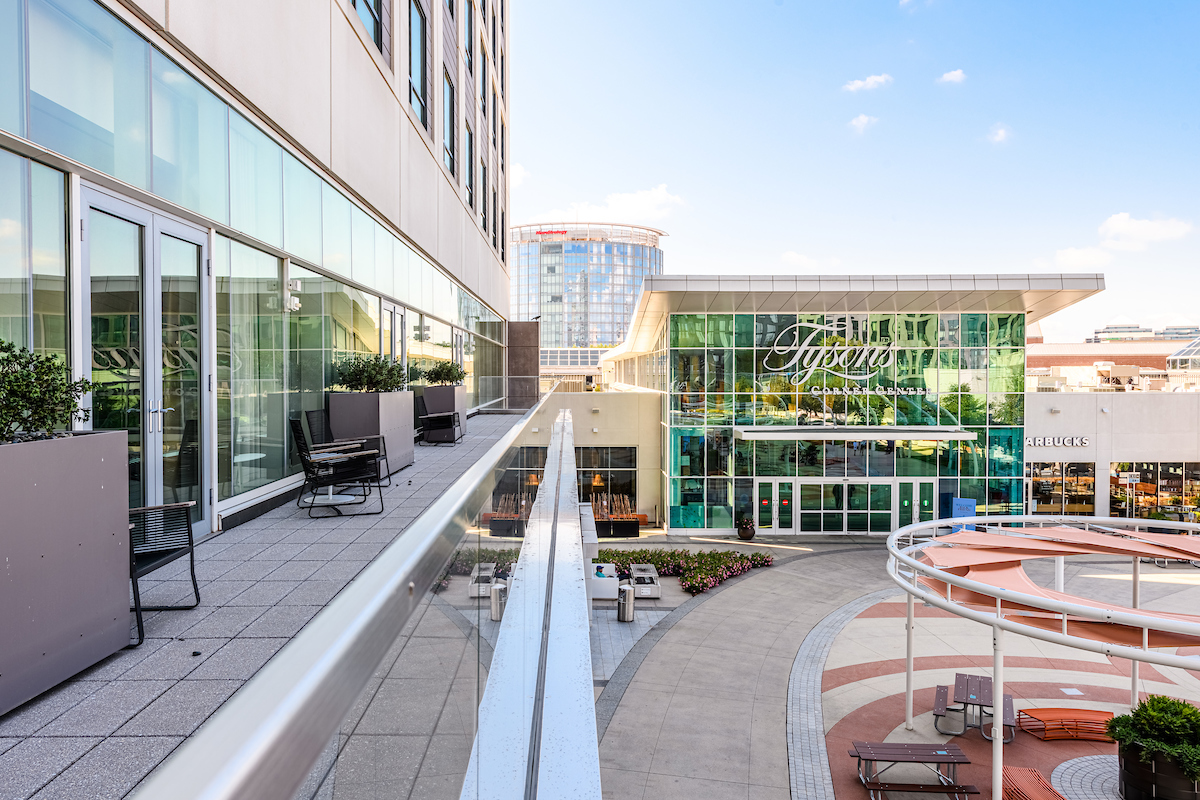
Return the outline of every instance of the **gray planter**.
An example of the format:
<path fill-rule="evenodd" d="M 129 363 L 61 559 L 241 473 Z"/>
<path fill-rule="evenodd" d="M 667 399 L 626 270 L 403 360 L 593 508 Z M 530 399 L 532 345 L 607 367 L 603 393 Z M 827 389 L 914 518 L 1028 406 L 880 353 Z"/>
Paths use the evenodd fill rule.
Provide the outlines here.
<path fill-rule="evenodd" d="M 329 414 L 331 431 L 339 438 L 354 438 L 372 436 L 382 436 L 386 443 L 389 467 L 394 472 L 414 462 L 414 430 L 413 393 L 409 391 L 390 392 L 334 392 L 329 394 Z"/>
<path fill-rule="evenodd" d="M 127 433 L 119 431 L 94 433 L 66 438 L 15 444 L 0 444 L 0 508 L 4 516 L 0 531 L 0 698 L 0 716 L 125 647 L 130 642 L 130 567 Z"/>
<path fill-rule="evenodd" d="M 460 416 L 460 425 L 465 429 L 467 406 L 467 391 L 464 385 L 442 385 L 440 386 L 425 386 L 424 391 L 424 396 L 427 412 L 431 414 L 457 411 Z"/>

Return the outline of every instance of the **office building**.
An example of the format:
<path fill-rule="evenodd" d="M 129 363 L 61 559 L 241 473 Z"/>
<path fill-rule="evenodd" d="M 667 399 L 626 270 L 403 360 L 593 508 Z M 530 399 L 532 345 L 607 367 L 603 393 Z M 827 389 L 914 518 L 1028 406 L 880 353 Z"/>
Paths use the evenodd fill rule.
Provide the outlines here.
<path fill-rule="evenodd" d="M 222 519 L 296 488 L 300 466 L 290 446 L 287 419 L 323 405 L 338 360 L 348 354 L 379 354 L 420 367 L 451 359 L 466 367 L 470 407 L 488 406 L 504 396 L 505 321 L 508 316 L 506 147 L 507 115 L 505 3 L 351 0 L 301 5 L 283 2 L 166 3 L 107 0 L 5 0 L 0 3 L 0 337 L 65 358 L 74 374 L 95 380 L 90 428 L 128 430 L 131 505 L 194 499 L 197 529 L 218 530 Z"/>

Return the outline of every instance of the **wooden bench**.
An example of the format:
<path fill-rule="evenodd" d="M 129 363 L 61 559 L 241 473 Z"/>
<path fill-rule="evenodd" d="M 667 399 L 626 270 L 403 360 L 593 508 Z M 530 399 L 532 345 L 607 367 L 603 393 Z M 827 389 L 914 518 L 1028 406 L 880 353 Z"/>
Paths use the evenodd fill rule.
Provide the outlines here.
<path fill-rule="evenodd" d="M 1015 738 L 1016 728 L 1016 720 L 1014 712 L 1013 700 L 1011 695 L 1005 694 L 1003 700 L 1002 708 L 1003 714 L 1003 726 L 1007 729 L 1011 729 L 1011 733 L 1002 740 L 1006 743 L 1010 742 Z M 980 729 L 981 733 L 986 740 L 991 741 L 992 737 L 988 734 L 988 725 L 984 724 Z"/>
<path fill-rule="evenodd" d="M 1046 779 L 1037 769 L 1006 766 L 1003 770 L 1003 800 L 1066 800 Z"/>
<path fill-rule="evenodd" d="M 1108 721 L 1113 718 L 1113 713 L 1104 711 L 1073 708 L 1031 708 L 1022 710 L 1018 716 L 1017 723 L 1019 728 L 1043 740 L 1077 739 L 1106 742 L 1112 742 L 1106 732 Z"/>
<path fill-rule="evenodd" d="M 964 711 L 961 707 L 953 708 L 949 707 L 949 697 L 950 687 L 945 685 L 940 685 L 936 687 L 935 698 L 935 703 L 933 711 L 935 730 L 945 735 L 960 735 L 965 732 L 965 715 L 963 728 L 957 731 L 946 731 L 940 728 L 939 722 L 942 717 L 946 716 L 949 711 L 960 712 Z"/>
<path fill-rule="evenodd" d="M 872 796 L 886 792 L 921 793 L 946 794 L 955 796 L 964 795 L 980 794 L 979 790 L 975 785 L 937 784 L 917 784 L 882 782 L 867 782 L 863 784 Z"/>

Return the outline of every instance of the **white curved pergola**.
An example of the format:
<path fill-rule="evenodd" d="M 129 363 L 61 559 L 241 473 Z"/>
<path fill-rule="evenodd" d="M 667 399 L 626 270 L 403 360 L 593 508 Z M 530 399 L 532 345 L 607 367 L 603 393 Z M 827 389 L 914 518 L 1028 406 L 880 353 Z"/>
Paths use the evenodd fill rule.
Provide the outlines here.
<path fill-rule="evenodd" d="M 1200 645 L 1200 616 L 1140 610 L 1140 562 L 1147 558 L 1200 562 L 1200 524 L 1115 518 L 1060 516 L 984 516 L 931 521 L 908 525 L 888 537 L 888 574 L 907 594 L 906 645 L 906 729 L 913 729 L 913 632 L 915 599 L 993 628 L 993 698 L 1004 698 L 1003 635 L 1006 631 L 1070 647 L 1132 660 L 1131 705 L 1137 705 L 1138 663 L 1144 662 L 1200 671 L 1200 659 L 1158 651 L 1154 648 Z M 1124 555 L 1131 559 L 1132 587 L 1130 607 L 1075 597 L 1063 591 L 1063 563 L 1068 555 Z M 1021 562 L 1039 557 L 1056 559 L 1055 590 L 1041 588 L 1025 575 Z M 993 715 L 993 797 L 1002 797 L 1003 741 L 1003 714 Z"/>

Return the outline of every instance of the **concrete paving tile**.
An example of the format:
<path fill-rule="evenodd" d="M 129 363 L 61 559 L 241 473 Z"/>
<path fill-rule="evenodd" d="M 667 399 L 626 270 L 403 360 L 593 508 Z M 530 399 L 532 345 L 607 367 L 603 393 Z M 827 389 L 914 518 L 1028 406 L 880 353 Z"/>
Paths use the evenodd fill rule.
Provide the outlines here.
<path fill-rule="evenodd" d="M 183 737 L 110 737 L 91 750 L 35 795 L 36 800 L 43 800 L 122 797 L 178 746 Z"/>
<path fill-rule="evenodd" d="M 234 565 L 223 577 L 228 580 L 259 581 L 289 562 L 255 559 L 244 563 Z"/>
<path fill-rule="evenodd" d="M 474 737 L 469 735 L 455 734 L 450 735 L 435 734 L 430 739 L 418 776 L 420 778 L 436 776 L 457 776 L 461 782 L 467 771 Z"/>
<path fill-rule="evenodd" d="M 158 650 L 121 676 L 121 680 L 178 680 L 185 677 L 230 640 L 226 638 L 193 638 L 185 641 L 179 640 L 169 640 Z M 200 655 L 194 656 L 197 651 Z"/>
<path fill-rule="evenodd" d="M 116 732 L 115 736 L 189 736 L 218 708 L 244 684 L 239 680 L 192 680 L 178 682 L 126 723 Z"/>
<path fill-rule="evenodd" d="M 233 638 L 266 611 L 268 607 L 232 606 L 214 609 L 195 624 L 186 628 L 181 634 L 184 639 L 195 638 Z"/>
<path fill-rule="evenodd" d="M 748 800 L 791 800 L 792 795 L 789 787 L 775 787 L 752 784 L 749 787 Z"/>
<path fill-rule="evenodd" d="M 287 606 L 281 605 L 269 609 L 240 633 L 238 637 L 249 638 L 294 637 L 304 625 L 308 623 L 324 607 L 318 606 Z"/>
<path fill-rule="evenodd" d="M 0 737 L 21 737 L 33 734 L 107 684 L 105 681 L 69 681 L 56 687 L 12 710 L 0 718 Z"/>
<path fill-rule="evenodd" d="M 409 526 L 409 520 L 399 521 L 393 523 L 388 520 L 386 525 L 382 523 L 364 532 L 356 539 L 354 543 L 376 543 L 389 544 Z"/>
<path fill-rule="evenodd" d="M 314 578 L 301 583 L 278 602 L 284 605 L 325 605 L 344 587 L 345 583 L 337 581 L 318 580 Z"/>
<path fill-rule="evenodd" d="M 304 560 L 326 562 L 334 560 L 342 550 L 346 548 L 346 545 L 339 544 L 318 543 L 309 545 L 293 556 L 293 560 Z"/>
<path fill-rule="evenodd" d="M 228 547 L 206 560 L 234 561 L 239 563 L 251 560 L 267 549 L 269 545 L 254 543 L 230 543 Z"/>
<path fill-rule="evenodd" d="M 743 782 L 732 782 L 709 778 L 699 778 L 651 773 L 647 777 L 643 797 L 658 800 L 691 800 L 702 797 L 706 800 L 748 800 L 748 785 Z"/>
<path fill-rule="evenodd" d="M 357 560 L 372 560 L 386 547 L 386 543 L 382 542 L 359 542 L 347 545 L 339 556 Z"/>
<path fill-rule="evenodd" d="M 318 562 L 306 561 L 291 561 L 283 563 L 262 579 L 268 581 L 301 581 L 307 579 L 322 565 Z"/>
<path fill-rule="evenodd" d="M 20 743 L 24 739 L 15 737 L 13 738 L 0 738 L 0 755 Z"/>
<path fill-rule="evenodd" d="M 465 768 L 463 774 L 455 776 L 450 775 L 440 776 L 422 776 L 418 778 L 413 787 L 412 797 L 418 797 L 424 800 L 455 800 L 459 799 L 465 772 Z"/>
<path fill-rule="evenodd" d="M 338 582 L 343 586 L 357 575 L 370 562 L 363 560 L 339 560 L 338 562 L 321 565 L 309 578 L 315 581 L 331 581 Z"/>
<path fill-rule="evenodd" d="M 200 588 L 202 605 L 224 606 L 234 597 L 254 585 L 255 581 L 218 579 L 207 583 L 201 584 Z"/>
<path fill-rule="evenodd" d="M 38 732 L 40 736 L 108 736 L 169 688 L 173 682 L 162 680 L 128 681 L 121 680 L 109 683 L 91 694 Z"/>
<path fill-rule="evenodd" d="M 144 616 L 144 627 L 147 640 L 168 638 L 175 637 L 207 618 L 216 608 L 203 605 L 193 609 L 176 609 L 167 611 L 153 612 Z"/>
<path fill-rule="evenodd" d="M 324 533 L 317 541 L 322 543 L 333 544 L 350 544 L 356 541 L 362 536 L 365 530 L 356 528 L 340 527 Z"/>
<path fill-rule="evenodd" d="M 330 532 L 325 524 L 314 523 L 292 532 L 280 542 L 294 546 L 294 552 L 298 552 L 311 544 L 319 542 Z"/>
<path fill-rule="evenodd" d="M 449 680 L 425 679 L 407 680 L 385 679 L 379 688 L 358 725 L 355 733 L 372 734 L 432 734 L 450 688 Z"/>
<path fill-rule="evenodd" d="M 786 730 L 786 702 L 772 698 L 766 701 L 755 701 L 751 713 L 750 750 L 749 779 L 759 784 L 787 789 L 790 785 Z"/>
<path fill-rule="evenodd" d="M 71 681 L 110 681 L 122 675 L 147 658 L 166 643 L 170 639 L 160 636 L 152 637 L 150 624 L 148 618 L 144 624 L 147 637 L 141 646 L 121 650 L 73 677 Z M 131 616 L 131 635 L 136 635 L 136 630 Z"/>
<path fill-rule="evenodd" d="M 648 777 L 647 773 L 620 769 L 607 768 L 602 765 L 600 770 L 601 774 L 602 796 L 603 800 L 643 800 L 645 785 Z"/>
<path fill-rule="evenodd" d="M 142 606 L 179 605 L 189 605 L 195 602 L 195 592 L 190 579 L 180 580 L 159 581 L 151 583 L 139 582 L 141 601 Z M 204 588 L 207 584 L 201 583 L 201 598 L 205 600 Z M 134 604 L 131 598 L 130 607 Z"/>
<path fill-rule="evenodd" d="M 69 737 L 50 738 L 27 738 L 0 755 L 0 776 L 4 777 L 0 785 L 0 796 L 6 800 L 13 798 L 26 798 L 48 783 L 99 742 L 99 738 Z"/>
<path fill-rule="evenodd" d="M 729 700 L 698 694 L 690 695 L 676 691 L 661 728 L 671 736 L 659 736 L 650 772 L 718 781 L 738 780 L 744 783 L 749 778 L 750 744 L 750 721 L 746 702 L 742 700 Z"/>
<path fill-rule="evenodd" d="M 189 680 L 249 679 L 281 648 L 290 640 L 282 638 L 271 638 L 251 639 L 233 639 L 225 645 L 189 675 Z"/>
<path fill-rule="evenodd" d="M 239 564 L 236 562 L 226 561 L 211 559 L 196 560 L 195 570 L 198 581 L 210 581 L 223 576 Z M 185 571 L 180 573 L 180 578 L 184 579 L 188 577 L 189 573 Z"/>
<path fill-rule="evenodd" d="M 264 580 L 254 584 L 238 595 L 227 601 L 226 606 L 274 606 L 302 582 L 295 580 Z"/>
<path fill-rule="evenodd" d="M 626 689 L 621 703 L 608 726 L 604 736 L 600 759 L 601 767 L 635 771 L 642 773 L 648 772 L 651 767 L 657 743 L 672 700 L 672 693 L 631 686 Z"/>

